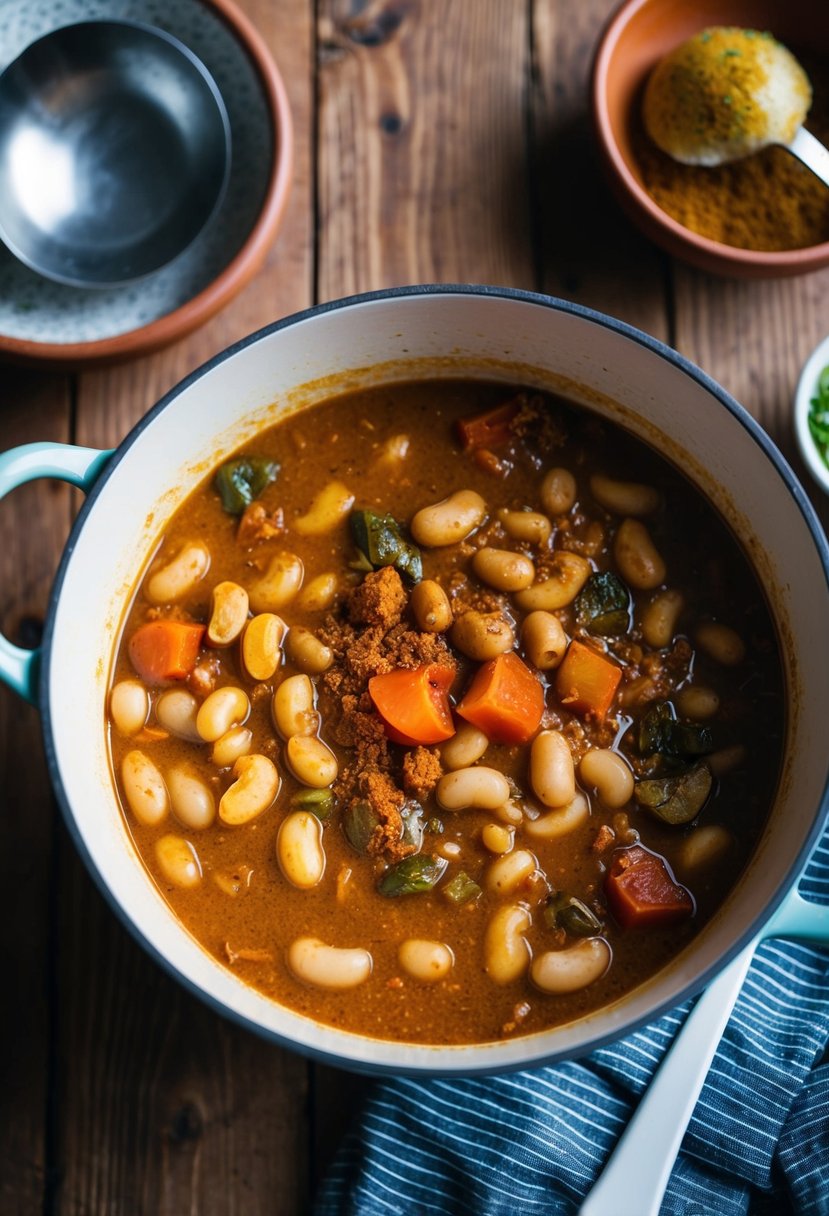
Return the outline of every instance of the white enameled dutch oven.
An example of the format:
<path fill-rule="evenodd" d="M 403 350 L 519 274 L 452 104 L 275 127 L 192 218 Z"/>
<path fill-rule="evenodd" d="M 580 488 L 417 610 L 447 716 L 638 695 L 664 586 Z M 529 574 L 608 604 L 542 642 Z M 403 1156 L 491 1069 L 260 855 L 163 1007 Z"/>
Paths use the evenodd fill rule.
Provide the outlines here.
<path fill-rule="evenodd" d="M 0 457 L 0 494 L 35 477 L 59 477 L 80 486 L 87 494 L 57 574 L 41 653 L 22 651 L 2 639 L 0 676 L 22 695 L 40 703 L 51 777 L 76 846 L 115 910 L 150 953 L 210 1005 L 262 1035 L 341 1065 L 371 1071 L 465 1073 L 510 1069 L 584 1053 L 659 1015 L 699 989 L 763 929 L 785 898 L 791 931 L 829 940 L 827 909 L 815 909 L 788 895 L 823 827 L 827 812 L 829 648 L 821 643 L 829 617 L 829 554 L 823 533 L 795 477 L 755 421 L 715 383 L 669 348 L 618 321 L 565 302 L 505 289 L 440 286 L 394 290 L 335 302 L 278 322 L 227 350 L 183 381 L 150 411 L 113 454 L 51 444 L 28 445 Z M 108 679 L 129 595 L 158 542 L 166 520 L 213 465 L 259 428 L 339 390 L 396 378 L 480 376 L 558 391 L 616 420 L 665 453 L 714 501 L 752 555 L 772 606 L 788 670 L 788 739 L 785 765 L 774 809 L 755 856 L 722 910 L 671 966 L 615 1004 L 560 1028 L 485 1046 L 431 1047 L 376 1041 L 316 1023 L 271 1002 L 207 955 L 172 914 L 130 843 L 113 788 L 105 727 Z"/>

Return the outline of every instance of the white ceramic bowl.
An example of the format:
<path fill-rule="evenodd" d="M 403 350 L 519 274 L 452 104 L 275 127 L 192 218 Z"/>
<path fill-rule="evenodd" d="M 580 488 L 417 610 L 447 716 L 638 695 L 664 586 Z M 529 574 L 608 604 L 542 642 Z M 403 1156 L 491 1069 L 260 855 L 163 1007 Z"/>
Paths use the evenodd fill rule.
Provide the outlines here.
<path fill-rule="evenodd" d="M 49 611 L 37 689 L 52 780 L 77 847 L 114 908 L 151 954 L 214 1007 L 261 1034 L 344 1066 L 375 1071 L 455 1073 L 503 1070 L 584 1053 L 667 1010 L 698 989 L 760 930 L 802 868 L 825 818 L 828 758 L 825 743 L 829 650 L 815 644 L 829 619 L 829 553 L 806 496 L 777 451 L 751 417 L 706 376 L 663 344 L 612 319 L 562 301 L 499 288 L 427 287 L 396 290 L 329 304 L 277 323 L 226 351 L 182 382 L 149 413 L 111 457 L 52 445 L 18 451 L 0 459 L 0 493 L 27 478 L 52 471 L 90 489 L 59 569 Z M 169 515 L 215 462 L 258 428 L 338 390 L 391 378 L 474 375 L 558 391 L 620 422 L 679 464 L 725 515 L 750 551 L 768 592 L 782 643 L 789 689 L 788 756 L 773 813 L 751 864 L 721 911 L 670 967 L 610 1007 L 548 1032 L 483 1046 L 429 1047 L 373 1040 L 324 1025 L 272 1003 L 206 954 L 173 915 L 130 844 L 113 791 L 104 725 L 108 678 L 127 598 Z M 5 643 L 0 647 L 0 671 L 25 694 L 37 660 Z"/>
<path fill-rule="evenodd" d="M 796 438 L 801 455 L 813 479 L 825 493 L 829 494 L 829 468 L 822 458 L 811 435 L 809 427 L 809 417 L 811 401 L 816 396 L 818 380 L 823 369 L 829 366 L 829 335 L 816 346 L 804 365 L 795 391 L 793 420 Z"/>

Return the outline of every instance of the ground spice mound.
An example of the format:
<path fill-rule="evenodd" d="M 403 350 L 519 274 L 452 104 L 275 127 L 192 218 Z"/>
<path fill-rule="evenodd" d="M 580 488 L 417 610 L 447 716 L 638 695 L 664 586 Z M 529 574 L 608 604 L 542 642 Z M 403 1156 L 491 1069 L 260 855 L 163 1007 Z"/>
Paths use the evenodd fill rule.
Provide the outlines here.
<path fill-rule="evenodd" d="M 368 847 L 368 852 L 396 860 L 417 850 L 403 839 L 403 811 L 411 797 L 421 800 L 428 796 L 443 773 L 437 750 L 423 747 L 404 749 L 390 744 L 367 691 L 370 677 L 399 668 L 413 668 L 436 661 L 454 668 L 456 664 L 442 637 L 414 630 L 404 618 L 409 599 L 399 574 L 391 566 L 369 574 L 350 592 L 337 615 L 330 615 L 319 632 L 320 639 L 333 650 L 334 662 L 320 680 L 320 701 L 334 741 L 350 753 L 334 787 L 340 806 L 345 810 L 358 801 L 369 802 L 379 821 Z"/>
<path fill-rule="evenodd" d="M 632 133 L 632 149 L 643 187 L 661 209 L 686 228 L 712 240 L 744 249 L 770 252 L 803 248 L 829 241 L 829 189 L 797 159 L 782 148 L 771 147 L 739 161 L 712 168 L 680 164 L 659 149 L 647 135 L 641 118 L 637 118 Z M 822 142 L 829 140 L 829 71 L 826 64 L 809 63 L 807 56 L 798 55 L 812 81 L 814 101 L 805 126 Z"/>

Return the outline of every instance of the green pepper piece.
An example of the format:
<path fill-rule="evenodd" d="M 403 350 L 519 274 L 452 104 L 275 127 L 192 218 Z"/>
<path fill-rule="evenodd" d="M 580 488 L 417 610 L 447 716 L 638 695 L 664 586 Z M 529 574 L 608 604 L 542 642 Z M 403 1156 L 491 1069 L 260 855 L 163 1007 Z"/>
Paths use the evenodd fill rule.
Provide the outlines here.
<path fill-rule="evenodd" d="M 464 871 L 459 871 L 443 889 L 443 893 L 449 901 L 459 906 L 478 898 L 482 893 L 482 888 Z"/>
<path fill-rule="evenodd" d="M 433 816 L 425 823 L 425 830 L 433 834 L 440 835 L 444 834 L 444 824 L 437 816 Z"/>
<path fill-rule="evenodd" d="M 576 622 L 579 626 L 599 635 L 612 637 L 624 635 L 630 627 L 631 611 L 631 596 L 627 587 L 617 575 L 608 570 L 590 575 L 574 602 Z"/>
<path fill-rule="evenodd" d="M 214 476 L 214 485 L 220 496 L 224 510 L 230 515 L 240 515 L 279 474 L 280 466 L 277 462 L 263 457 L 245 456 L 227 461 L 219 467 Z"/>
<path fill-rule="evenodd" d="M 351 512 L 350 520 L 352 536 L 361 558 L 368 562 L 371 569 L 379 569 L 390 565 L 413 584 L 422 579 L 422 562 L 419 549 L 404 539 L 400 525 L 391 515 L 379 515 L 369 510 L 358 509 Z"/>
<path fill-rule="evenodd" d="M 322 821 L 329 819 L 336 806 L 336 797 L 330 789 L 304 788 L 295 792 L 290 800 L 291 806 L 297 809 L 309 811 Z"/>
<path fill-rule="evenodd" d="M 394 897 L 425 892 L 431 890 L 438 882 L 447 868 L 448 863 L 445 859 L 426 854 L 416 854 L 405 858 L 389 867 L 382 876 L 377 887 L 379 894 L 388 897 Z"/>
<path fill-rule="evenodd" d="M 342 818 L 343 830 L 348 841 L 358 853 L 367 854 L 369 844 L 380 822 L 379 815 L 370 803 L 360 800 L 356 800 L 347 807 Z"/>
<path fill-rule="evenodd" d="M 571 936 L 584 937 L 591 936 L 601 930 L 601 922 L 584 902 L 564 892 L 558 892 L 547 900 L 542 913 L 543 922 L 550 928 L 562 929 Z"/>
<path fill-rule="evenodd" d="M 638 746 L 641 755 L 659 753 L 667 757 L 680 758 L 705 755 L 714 750 L 714 742 L 711 729 L 706 725 L 677 722 L 672 705 L 668 702 L 661 702 L 651 707 L 639 723 Z"/>
<path fill-rule="evenodd" d="M 678 776 L 645 779 L 636 783 L 634 793 L 636 801 L 666 823 L 673 825 L 682 825 L 691 822 L 701 811 L 711 791 L 713 780 L 711 771 L 705 762 L 700 762 Z"/>

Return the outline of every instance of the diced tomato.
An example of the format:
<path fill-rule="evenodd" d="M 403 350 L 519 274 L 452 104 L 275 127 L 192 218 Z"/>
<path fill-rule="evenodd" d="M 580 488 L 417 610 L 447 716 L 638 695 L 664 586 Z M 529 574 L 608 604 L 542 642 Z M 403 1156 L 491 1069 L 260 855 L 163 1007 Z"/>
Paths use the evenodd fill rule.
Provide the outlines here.
<path fill-rule="evenodd" d="M 692 894 L 676 881 L 665 859 L 640 845 L 635 845 L 613 853 L 605 880 L 604 889 L 610 911 L 623 928 L 642 928 L 672 924 L 691 916 L 696 909 Z"/>

